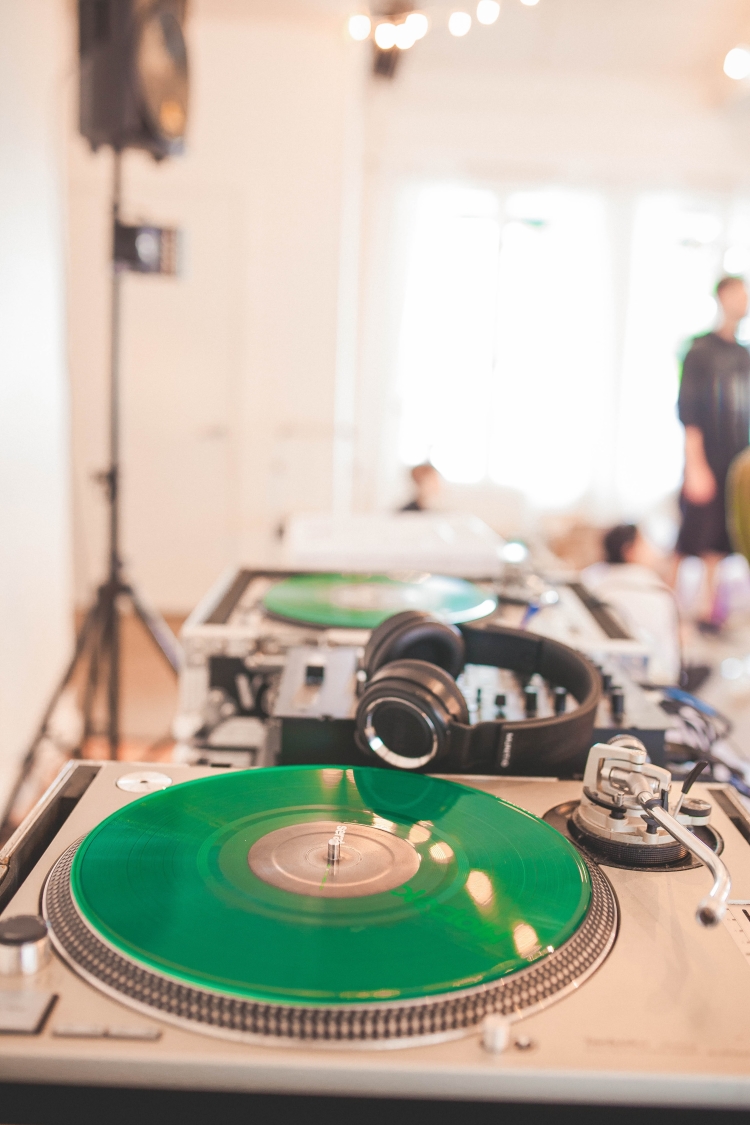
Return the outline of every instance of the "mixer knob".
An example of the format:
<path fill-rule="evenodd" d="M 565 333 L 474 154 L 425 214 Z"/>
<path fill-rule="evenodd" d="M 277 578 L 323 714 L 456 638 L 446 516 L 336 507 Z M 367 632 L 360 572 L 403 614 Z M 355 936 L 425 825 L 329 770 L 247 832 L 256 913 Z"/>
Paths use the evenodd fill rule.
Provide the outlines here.
<path fill-rule="evenodd" d="M 30 975 L 37 972 L 49 958 L 50 947 L 46 922 L 41 917 L 34 915 L 17 915 L 0 920 L 0 976 L 20 974 Z"/>

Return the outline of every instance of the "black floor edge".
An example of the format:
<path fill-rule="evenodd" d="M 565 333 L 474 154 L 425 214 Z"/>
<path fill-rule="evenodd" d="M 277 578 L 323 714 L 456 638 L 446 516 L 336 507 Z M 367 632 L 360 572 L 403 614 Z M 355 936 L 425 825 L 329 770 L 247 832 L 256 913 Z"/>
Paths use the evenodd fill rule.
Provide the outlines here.
<path fill-rule="evenodd" d="M 228 1093 L 224 1092 L 14 1084 L 0 1084 L 0 1125 L 86 1125 L 90 1122 L 105 1125 L 186 1125 L 214 1121 L 223 1125 L 280 1125 L 325 1121 L 327 1125 L 491 1125 L 633 1125 L 634 1120 L 639 1125 L 742 1125 L 750 1120 L 750 1111 L 653 1107 L 575 1105 L 330 1097 Z"/>

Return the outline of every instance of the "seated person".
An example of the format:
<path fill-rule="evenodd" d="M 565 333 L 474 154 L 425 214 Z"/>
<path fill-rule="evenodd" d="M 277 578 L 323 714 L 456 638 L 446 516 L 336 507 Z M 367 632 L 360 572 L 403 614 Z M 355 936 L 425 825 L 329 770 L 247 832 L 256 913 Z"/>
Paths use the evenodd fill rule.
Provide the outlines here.
<path fill-rule="evenodd" d="M 410 475 L 414 486 L 415 495 L 412 501 L 403 506 L 399 511 L 406 512 L 414 512 L 430 510 L 442 486 L 442 477 L 436 468 L 429 461 L 412 467 Z"/>
<path fill-rule="evenodd" d="M 672 591 L 657 573 L 660 556 L 634 524 L 615 526 L 604 535 L 603 542 L 605 561 L 588 566 L 582 573 L 582 581 L 599 599 L 612 607 L 631 636 L 645 645 L 650 653 L 648 679 L 655 684 L 674 685 L 680 682 L 681 661 L 678 611 Z"/>

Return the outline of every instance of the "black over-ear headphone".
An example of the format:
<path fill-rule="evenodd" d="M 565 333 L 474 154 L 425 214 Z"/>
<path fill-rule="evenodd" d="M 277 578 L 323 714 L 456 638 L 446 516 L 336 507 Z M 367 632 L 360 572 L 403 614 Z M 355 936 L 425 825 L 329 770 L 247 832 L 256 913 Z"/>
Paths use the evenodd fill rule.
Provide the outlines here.
<path fill-rule="evenodd" d="M 447 772 L 569 775 L 584 762 L 591 745 L 597 706 L 601 697 L 601 678 L 595 666 L 582 654 L 550 638 L 489 623 L 462 625 L 459 629 L 421 611 L 405 611 L 386 620 L 373 631 L 364 653 L 365 687 L 358 704 L 356 716 L 356 742 L 367 757 L 400 769 Z M 470 725 L 466 700 L 454 679 L 467 663 L 509 669 L 526 678 L 538 673 L 546 682 L 563 688 L 575 698 L 578 706 L 560 715 L 516 721 L 494 720 Z"/>

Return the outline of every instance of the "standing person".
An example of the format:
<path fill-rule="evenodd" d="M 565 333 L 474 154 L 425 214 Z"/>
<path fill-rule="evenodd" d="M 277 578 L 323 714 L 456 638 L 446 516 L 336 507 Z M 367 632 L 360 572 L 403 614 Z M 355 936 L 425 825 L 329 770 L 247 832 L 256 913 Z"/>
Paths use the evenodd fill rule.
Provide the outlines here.
<path fill-rule="evenodd" d="M 715 288 L 721 316 L 716 330 L 694 339 L 684 361 L 678 404 L 679 418 L 685 428 L 685 459 L 684 480 L 680 500 L 682 522 L 676 546 L 677 557 L 700 556 L 705 563 L 707 602 L 697 624 L 705 629 L 714 631 L 722 624 L 716 601 L 716 575 L 718 563 L 732 550 L 728 535 L 725 505 L 726 478 L 730 463 L 749 444 L 750 416 L 750 353 L 736 341 L 737 328 L 748 311 L 748 293 L 742 277 L 723 277 Z"/>

